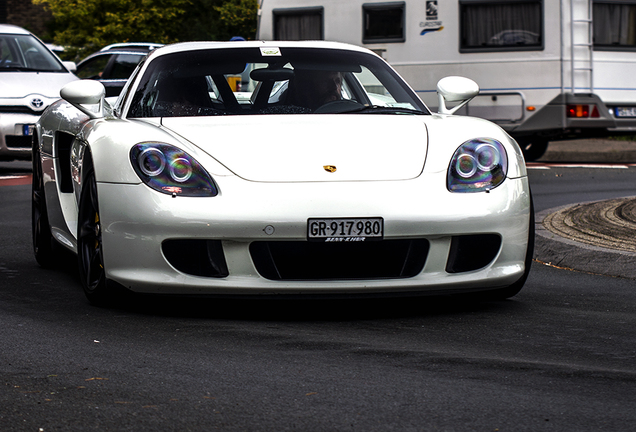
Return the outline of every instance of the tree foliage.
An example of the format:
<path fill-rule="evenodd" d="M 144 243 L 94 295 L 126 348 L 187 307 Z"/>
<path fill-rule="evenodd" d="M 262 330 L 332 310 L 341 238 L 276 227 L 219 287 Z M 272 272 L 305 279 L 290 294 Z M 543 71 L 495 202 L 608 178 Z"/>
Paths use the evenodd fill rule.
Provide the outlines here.
<path fill-rule="evenodd" d="M 180 41 L 191 40 L 228 40 L 235 36 L 240 36 L 246 39 L 254 39 L 256 33 L 258 4 L 258 0 L 192 0 L 184 17 L 182 29 L 179 35 Z"/>
<path fill-rule="evenodd" d="M 79 48 L 77 58 L 101 47 L 112 43 L 133 41 L 142 42 L 169 43 L 190 40 L 227 40 L 233 36 L 241 36 L 249 40 L 255 37 L 258 5 L 257 0 L 32 0 L 36 4 L 41 4 L 50 9 L 53 15 L 52 31 L 55 42 L 61 45 Z"/>
<path fill-rule="evenodd" d="M 247 39 L 254 39 L 256 31 L 258 6 L 256 0 L 231 0 L 224 1 L 222 5 L 215 8 L 219 14 L 219 32 L 228 39 L 234 36 L 241 36 Z"/>

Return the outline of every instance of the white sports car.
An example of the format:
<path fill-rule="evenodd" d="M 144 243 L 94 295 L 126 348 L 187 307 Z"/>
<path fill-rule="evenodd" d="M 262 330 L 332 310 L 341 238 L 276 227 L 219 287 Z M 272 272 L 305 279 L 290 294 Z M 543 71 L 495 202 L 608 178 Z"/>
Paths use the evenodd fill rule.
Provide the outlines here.
<path fill-rule="evenodd" d="M 257 42 L 183 43 L 156 49 L 139 65 L 116 101 L 105 100 L 102 83 L 84 80 L 71 83 L 61 90 L 62 99 L 47 109 L 37 124 L 33 147 L 33 242 L 36 261 L 45 266 L 54 264 L 60 244 L 78 255 L 80 278 L 89 301 L 106 304 L 122 289 L 146 293 L 232 295 L 394 295 L 476 293 L 488 298 L 507 298 L 520 291 L 528 275 L 533 249 L 533 210 L 525 164 L 519 147 L 501 128 L 485 120 L 452 115 L 480 91 L 475 83 L 462 77 L 449 77 L 438 82 L 440 113 L 431 113 L 409 86 L 383 59 L 363 48 L 331 42 Z"/>

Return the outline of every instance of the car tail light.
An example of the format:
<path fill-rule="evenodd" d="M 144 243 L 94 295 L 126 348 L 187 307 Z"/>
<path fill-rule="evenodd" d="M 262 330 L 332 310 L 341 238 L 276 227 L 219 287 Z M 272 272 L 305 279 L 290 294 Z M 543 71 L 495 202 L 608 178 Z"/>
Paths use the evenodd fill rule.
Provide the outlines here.
<path fill-rule="evenodd" d="M 567 107 L 567 117 L 572 118 L 600 118 L 600 114 L 598 109 L 596 105 L 592 104 L 568 104 Z"/>

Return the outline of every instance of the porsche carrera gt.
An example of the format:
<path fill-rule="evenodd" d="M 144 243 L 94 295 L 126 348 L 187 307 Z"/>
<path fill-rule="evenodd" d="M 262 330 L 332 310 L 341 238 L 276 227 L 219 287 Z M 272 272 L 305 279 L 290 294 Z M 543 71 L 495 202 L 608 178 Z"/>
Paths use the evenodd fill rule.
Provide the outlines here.
<path fill-rule="evenodd" d="M 33 143 L 32 233 L 35 257 L 42 266 L 54 265 L 60 246 L 76 253 L 83 289 L 92 304 L 109 303 L 117 290 L 159 294 L 296 296 L 469 294 L 501 299 L 511 297 L 522 288 L 530 270 L 534 233 L 532 202 L 524 160 L 519 146 L 506 132 L 492 122 L 455 114 L 480 91 L 476 83 L 463 77 L 446 77 L 437 84 L 439 106 L 434 113 L 383 59 L 365 48 L 330 42 L 198 42 L 169 45 L 153 50 L 137 67 L 117 99 L 106 99 L 102 83 L 88 80 L 73 81 L 61 90 L 61 99 L 46 110 L 37 123 Z"/>

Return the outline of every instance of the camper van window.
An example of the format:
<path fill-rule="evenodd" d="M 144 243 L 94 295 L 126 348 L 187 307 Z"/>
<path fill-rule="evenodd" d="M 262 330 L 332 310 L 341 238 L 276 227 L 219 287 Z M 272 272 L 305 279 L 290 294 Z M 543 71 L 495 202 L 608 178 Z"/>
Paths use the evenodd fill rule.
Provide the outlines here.
<path fill-rule="evenodd" d="M 363 21 L 364 25 L 363 36 L 363 43 L 396 42 L 405 42 L 404 26 L 405 14 L 405 2 L 393 2 L 391 3 L 383 3 L 363 4 Z"/>
<path fill-rule="evenodd" d="M 594 48 L 597 50 L 636 50 L 636 1 L 632 2 L 600 2 L 596 1 L 593 6 L 594 38 Z"/>
<path fill-rule="evenodd" d="M 323 40 L 323 7 L 317 8 L 306 8 L 276 9 L 273 10 L 274 27 L 274 40 Z"/>
<path fill-rule="evenodd" d="M 541 0 L 510 0 L 506 1 L 480 0 L 460 0 L 460 52 L 494 51 L 533 50 L 543 50 L 543 23 L 542 14 L 543 5 Z"/>

